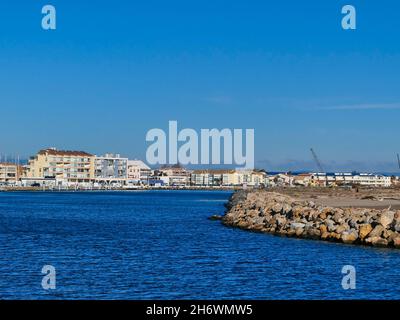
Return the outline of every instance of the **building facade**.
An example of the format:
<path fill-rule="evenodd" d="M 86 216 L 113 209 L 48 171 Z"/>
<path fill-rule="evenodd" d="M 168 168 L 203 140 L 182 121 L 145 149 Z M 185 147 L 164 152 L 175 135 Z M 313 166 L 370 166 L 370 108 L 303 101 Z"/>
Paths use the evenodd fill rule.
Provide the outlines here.
<path fill-rule="evenodd" d="M 118 154 L 106 154 L 103 156 L 95 156 L 94 163 L 94 178 L 95 182 L 106 183 L 118 183 L 125 184 L 128 178 L 128 158 L 123 158 Z"/>
<path fill-rule="evenodd" d="M 313 173 L 312 176 L 312 185 L 317 186 L 343 186 L 347 185 L 352 186 L 358 186 L 381 187 L 390 187 L 392 184 L 392 178 L 389 176 L 367 173 Z"/>
<path fill-rule="evenodd" d="M 185 186 L 190 184 L 190 172 L 184 168 L 179 165 L 175 165 L 171 166 L 163 167 L 157 170 L 158 175 L 159 175 L 166 185 L 173 186 Z"/>
<path fill-rule="evenodd" d="M 2 184 L 11 185 L 15 185 L 19 181 L 21 172 L 21 167 L 16 164 L 10 163 L 0 163 L 0 183 Z"/>
<path fill-rule="evenodd" d="M 143 161 L 139 160 L 128 160 L 127 166 L 127 170 L 128 180 L 130 184 L 135 184 L 144 183 L 148 181 L 152 175 L 152 171 L 150 167 L 146 165 Z"/>
<path fill-rule="evenodd" d="M 366 174 L 361 174 L 354 176 L 354 184 L 357 184 L 365 186 L 380 187 L 389 187 L 392 185 L 392 181 L 391 177 L 382 175 L 370 174 L 364 173 Z"/>
<path fill-rule="evenodd" d="M 86 184 L 90 183 L 94 178 L 95 174 L 94 165 L 94 161 L 95 157 L 91 154 L 81 151 L 74 151 L 58 150 L 54 148 L 50 148 L 39 151 L 36 156 L 30 158 L 26 172 L 26 177 L 33 180 L 38 179 L 55 179 L 57 185 L 59 186 L 63 185 Z"/>
<path fill-rule="evenodd" d="M 261 186 L 265 185 L 265 181 L 266 173 L 261 171 L 247 170 L 194 170 L 191 175 L 191 184 L 195 186 Z"/>

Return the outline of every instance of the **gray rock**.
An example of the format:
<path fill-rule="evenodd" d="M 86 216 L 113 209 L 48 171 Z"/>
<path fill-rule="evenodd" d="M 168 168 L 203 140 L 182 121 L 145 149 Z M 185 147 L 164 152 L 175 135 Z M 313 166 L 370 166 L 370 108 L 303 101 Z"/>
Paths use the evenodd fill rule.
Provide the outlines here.
<path fill-rule="evenodd" d="M 282 209 L 283 214 L 287 215 L 291 213 L 292 209 L 292 207 L 288 204 L 284 203 L 286 204 L 283 204 Z"/>
<path fill-rule="evenodd" d="M 351 228 L 346 224 L 342 224 L 340 225 L 336 228 L 335 232 L 339 234 L 343 233 L 343 232 L 348 230 Z"/>
<path fill-rule="evenodd" d="M 325 226 L 326 225 L 329 232 L 331 232 L 335 231 L 337 227 L 335 223 L 333 222 L 335 221 L 330 220 L 326 220 L 325 222 Z"/>
<path fill-rule="evenodd" d="M 385 211 L 384 213 L 383 211 L 379 219 L 379 223 L 385 228 L 386 228 L 392 223 L 394 219 L 394 214 L 396 214 L 392 211 Z"/>
<path fill-rule="evenodd" d="M 291 223 L 290 226 L 292 229 L 296 229 L 299 228 L 304 229 L 305 225 L 304 223 Z"/>

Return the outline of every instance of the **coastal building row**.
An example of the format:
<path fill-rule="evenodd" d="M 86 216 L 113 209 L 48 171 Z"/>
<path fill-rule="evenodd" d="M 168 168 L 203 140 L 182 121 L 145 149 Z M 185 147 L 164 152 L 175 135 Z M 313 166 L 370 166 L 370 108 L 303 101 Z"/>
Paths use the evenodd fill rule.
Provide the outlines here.
<path fill-rule="evenodd" d="M 153 170 L 140 160 L 130 160 L 118 154 L 107 154 L 98 156 L 82 151 L 76 151 L 58 150 L 54 148 L 42 149 L 34 156 L 29 159 L 27 165 L 21 166 L 14 164 L 0 164 L 0 183 L 6 184 L 26 186 L 65 187 L 81 187 L 86 188 L 106 186 L 118 187 L 143 185 L 164 186 L 237 186 L 241 185 L 258 186 L 263 185 L 265 178 L 265 172 L 233 170 L 200 170 L 190 171 L 179 165 L 167 166 Z"/>
<path fill-rule="evenodd" d="M 182 187 L 186 186 L 201 187 L 219 187 L 246 186 L 253 187 L 294 186 L 338 186 L 355 185 L 375 187 L 389 187 L 394 184 L 399 183 L 398 179 L 384 175 L 355 173 L 312 173 L 296 174 L 284 173 L 268 174 L 262 170 L 227 169 L 221 170 L 188 170 L 179 165 L 166 166 L 153 170 L 141 160 L 131 160 L 118 154 L 109 153 L 101 156 L 97 156 L 83 151 L 74 151 L 58 150 L 54 148 L 42 149 L 34 156 L 29 159 L 27 165 L 21 166 L 15 163 L 0 163 L 0 184 L 28 186 L 71 187 L 80 187 L 87 188 L 109 186 L 119 187 L 144 185 L 157 186 L 171 186 Z"/>
<path fill-rule="evenodd" d="M 83 151 L 74 151 L 58 150 L 54 148 L 49 148 L 40 151 L 34 156 L 30 158 L 27 165 L 23 167 L 23 173 L 20 179 L 23 186 L 39 185 L 63 187 L 78 186 L 85 187 L 107 185 L 124 185 L 128 183 L 138 183 L 148 175 L 151 170 L 146 164 L 139 160 L 130 160 L 118 154 L 106 154 L 101 156 L 97 156 Z"/>

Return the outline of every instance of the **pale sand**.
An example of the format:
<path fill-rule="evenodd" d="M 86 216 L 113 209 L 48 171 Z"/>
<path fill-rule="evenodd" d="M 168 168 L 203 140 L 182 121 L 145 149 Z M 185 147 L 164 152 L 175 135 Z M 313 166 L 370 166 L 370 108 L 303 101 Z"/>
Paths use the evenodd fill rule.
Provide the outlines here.
<path fill-rule="evenodd" d="M 385 199 L 381 201 L 375 200 L 371 200 L 359 199 L 348 197 L 331 197 L 327 198 L 309 199 L 316 203 L 324 206 L 335 207 L 345 207 L 364 208 L 379 209 L 383 209 L 391 207 L 391 208 L 396 210 L 400 210 L 400 200 Z"/>
<path fill-rule="evenodd" d="M 361 188 L 355 189 L 333 188 L 277 188 L 270 190 L 285 194 L 301 200 L 308 200 L 320 205 L 334 207 L 346 207 L 363 208 L 384 209 L 390 207 L 395 210 L 400 210 L 400 188 Z"/>

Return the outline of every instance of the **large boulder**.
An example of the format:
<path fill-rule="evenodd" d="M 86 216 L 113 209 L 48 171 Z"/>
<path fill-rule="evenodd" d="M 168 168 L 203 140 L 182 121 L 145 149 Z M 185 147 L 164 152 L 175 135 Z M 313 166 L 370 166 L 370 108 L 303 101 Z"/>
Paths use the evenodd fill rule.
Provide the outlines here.
<path fill-rule="evenodd" d="M 277 218 L 276 216 L 276 221 L 278 226 L 281 227 L 282 227 L 287 223 L 287 219 L 283 216 L 278 216 Z"/>
<path fill-rule="evenodd" d="M 291 228 L 295 229 L 300 228 L 304 228 L 305 226 L 305 224 L 303 223 L 291 223 Z"/>
<path fill-rule="evenodd" d="M 363 224 L 359 226 L 359 236 L 361 240 L 364 240 L 369 234 L 372 230 L 373 229 L 371 225 L 369 224 Z"/>
<path fill-rule="evenodd" d="M 329 232 L 334 232 L 336 230 L 337 226 L 333 220 L 327 219 L 325 222 L 326 225 Z"/>
<path fill-rule="evenodd" d="M 349 244 L 353 243 L 354 242 L 358 239 L 358 235 L 357 231 L 353 230 L 349 231 L 345 231 L 341 234 L 341 238 L 344 243 Z"/>
<path fill-rule="evenodd" d="M 305 235 L 310 238 L 317 239 L 320 237 L 321 233 L 319 229 L 320 228 L 315 227 L 315 225 L 314 224 L 309 222 L 309 223 L 306 224 L 305 229 Z"/>
<path fill-rule="evenodd" d="M 323 234 L 327 232 L 327 226 L 323 224 L 322 225 L 321 224 L 319 228 L 321 233 L 322 234 Z"/>
<path fill-rule="evenodd" d="M 379 223 L 385 228 L 388 228 L 392 223 L 393 222 L 395 213 L 392 211 L 387 210 L 387 211 L 382 212 L 382 213 L 379 219 Z"/>
<path fill-rule="evenodd" d="M 334 210 L 333 220 L 337 223 L 342 223 L 343 221 L 343 211 L 339 211 L 337 208 L 336 210 Z"/>
<path fill-rule="evenodd" d="M 348 230 L 349 230 L 349 226 L 346 224 L 342 224 L 338 226 L 335 231 L 336 233 L 340 234 Z"/>
<path fill-rule="evenodd" d="M 378 224 L 379 225 L 376 225 L 374 229 L 370 232 L 368 236 L 370 237 L 368 238 L 381 237 L 382 234 L 385 229 L 382 225 Z"/>
<path fill-rule="evenodd" d="M 397 237 L 393 238 L 393 244 L 396 248 L 400 248 L 400 235 Z"/>
<path fill-rule="evenodd" d="M 287 216 L 291 215 L 292 210 L 292 206 L 288 205 L 290 204 L 284 203 L 286 204 L 283 204 L 282 208 L 283 214 L 287 215 Z"/>
<path fill-rule="evenodd" d="M 324 231 L 326 232 L 321 232 L 321 239 L 326 240 L 330 238 L 330 232 Z"/>
<path fill-rule="evenodd" d="M 246 216 L 249 217 L 258 217 L 259 215 L 259 211 L 255 209 L 250 209 L 246 211 Z"/>
<path fill-rule="evenodd" d="M 330 207 L 325 207 L 327 208 L 323 208 L 319 214 L 319 218 L 323 220 L 325 220 L 330 213 L 331 215 L 334 209 Z"/>
<path fill-rule="evenodd" d="M 273 205 L 271 209 L 272 209 L 273 213 L 278 214 L 276 213 L 281 213 L 283 210 L 283 205 L 280 203 L 275 203 L 277 204 Z"/>
<path fill-rule="evenodd" d="M 297 227 L 299 228 L 295 228 L 295 232 L 296 236 L 300 237 L 301 236 L 304 234 L 304 228 Z"/>
<path fill-rule="evenodd" d="M 379 247 L 386 247 L 388 244 L 388 240 L 378 237 L 374 236 L 376 237 L 370 237 L 366 239 L 366 243 L 368 243 L 374 246 Z"/>
<path fill-rule="evenodd" d="M 397 232 L 400 232 L 400 221 L 398 220 L 397 220 L 394 226 L 394 230 Z"/>
<path fill-rule="evenodd" d="M 249 224 L 247 224 L 249 223 L 243 220 L 240 220 L 237 224 L 238 227 L 241 228 L 247 228 Z"/>

